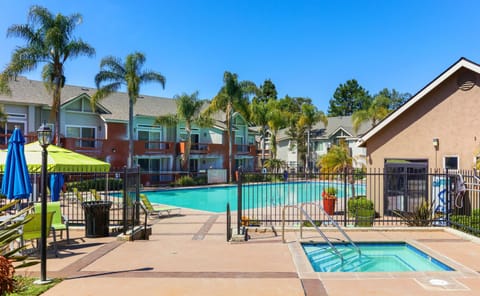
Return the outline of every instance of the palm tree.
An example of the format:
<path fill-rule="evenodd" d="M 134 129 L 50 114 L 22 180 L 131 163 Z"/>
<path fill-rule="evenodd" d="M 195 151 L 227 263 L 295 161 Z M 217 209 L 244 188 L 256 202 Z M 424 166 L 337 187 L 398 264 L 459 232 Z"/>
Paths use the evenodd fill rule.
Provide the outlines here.
<path fill-rule="evenodd" d="M 129 117 L 128 121 L 129 137 L 129 155 L 127 163 L 127 167 L 132 167 L 133 163 L 133 109 L 140 92 L 140 86 L 145 83 L 150 82 L 159 82 L 164 89 L 166 78 L 158 72 L 150 71 L 144 71 L 142 68 L 146 60 L 145 55 L 139 52 L 135 52 L 127 56 L 124 63 L 118 58 L 112 56 L 108 56 L 102 59 L 100 65 L 101 70 L 95 77 L 95 81 L 97 89 L 96 93 L 92 97 L 92 107 L 94 108 L 99 100 L 101 100 L 113 93 L 119 91 L 122 86 L 126 87 L 127 92 L 129 99 Z"/>
<path fill-rule="evenodd" d="M 229 153 L 229 163 L 228 167 L 229 175 L 228 173 L 229 183 L 232 179 L 233 160 L 232 147 L 233 138 L 232 127 L 232 119 L 237 112 L 245 118 L 249 118 L 249 112 L 248 108 L 249 104 L 249 95 L 256 93 L 256 87 L 254 83 L 249 81 L 238 81 L 238 75 L 225 71 L 223 80 L 224 84 L 218 93 L 211 102 L 209 107 L 206 112 L 207 115 L 217 111 L 223 111 L 226 115 L 226 119 Z"/>
<path fill-rule="evenodd" d="M 275 173 L 281 172 L 280 171 L 281 169 L 286 166 L 286 162 L 284 160 L 276 159 L 269 159 L 265 161 L 265 167 L 270 169 Z"/>
<path fill-rule="evenodd" d="M 270 100 L 267 104 L 268 111 L 267 115 L 268 121 L 268 125 L 270 130 L 271 136 L 270 141 L 272 157 L 274 159 L 276 159 L 277 149 L 277 142 L 276 138 L 279 130 L 285 126 L 288 120 L 289 115 L 288 112 L 283 110 L 279 102 L 275 100 Z"/>
<path fill-rule="evenodd" d="M 316 123 L 322 122 L 326 128 L 328 123 L 328 119 L 326 115 L 322 111 L 318 111 L 314 105 L 310 104 L 303 104 L 301 108 L 301 112 L 300 117 L 298 123 L 299 127 L 304 127 L 307 133 L 307 149 L 306 160 L 305 171 L 307 172 L 309 171 L 310 151 L 310 136 L 311 130 Z"/>
<path fill-rule="evenodd" d="M 343 141 L 338 145 L 333 145 L 327 153 L 320 158 L 317 162 L 317 167 L 319 167 L 321 173 L 340 173 L 349 174 L 349 181 L 351 185 L 352 192 L 352 196 L 355 196 L 355 188 L 354 186 L 355 180 L 353 172 L 353 168 L 354 158 L 350 154 L 347 144 Z"/>
<path fill-rule="evenodd" d="M 6 67 L 2 74 L 3 77 L 13 78 L 22 72 L 34 70 L 40 64 L 44 64 L 42 71 L 42 79 L 48 92 L 53 96 L 51 116 L 55 119 L 55 141 L 58 146 L 60 143 L 60 120 L 61 90 L 65 84 L 64 65 L 67 60 L 84 55 L 90 57 L 94 56 L 95 50 L 91 46 L 80 39 L 74 37 L 73 32 L 78 24 L 82 22 L 82 16 L 76 13 L 69 16 L 65 16 L 61 14 L 54 15 L 45 8 L 38 6 L 32 6 L 29 11 L 28 15 L 29 23 L 24 25 L 13 25 L 7 29 L 7 36 L 21 37 L 27 41 L 25 47 L 18 47 L 14 50 L 11 61 Z"/>
<path fill-rule="evenodd" d="M 390 101 L 388 97 L 380 95 L 374 99 L 368 109 L 364 110 L 359 110 L 353 113 L 352 118 L 353 128 L 356 134 L 357 133 L 361 124 L 367 121 L 371 122 L 372 126 L 374 126 L 383 119 L 391 112 L 388 108 Z"/>
<path fill-rule="evenodd" d="M 208 117 L 202 116 L 200 112 L 205 102 L 198 99 L 198 92 L 195 92 L 190 95 L 184 93 L 181 95 L 177 95 L 173 98 L 176 100 L 177 110 L 177 114 L 169 114 L 157 117 L 154 123 L 167 126 L 175 126 L 181 121 L 185 121 L 185 128 L 187 141 L 181 165 L 184 170 L 190 171 L 190 153 L 192 141 L 191 139 L 192 125 L 194 124 L 200 127 L 209 127 L 213 125 L 213 120 Z"/>
<path fill-rule="evenodd" d="M 268 108 L 267 104 L 263 101 L 258 100 L 254 100 L 250 106 L 251 110 L 251 120 L 255 126 L 259 127 L 258 135 L 259 134 L 261 142 L 261 155 L 262 167 L 265 159 L 266 140 L 268 136 Z"/>

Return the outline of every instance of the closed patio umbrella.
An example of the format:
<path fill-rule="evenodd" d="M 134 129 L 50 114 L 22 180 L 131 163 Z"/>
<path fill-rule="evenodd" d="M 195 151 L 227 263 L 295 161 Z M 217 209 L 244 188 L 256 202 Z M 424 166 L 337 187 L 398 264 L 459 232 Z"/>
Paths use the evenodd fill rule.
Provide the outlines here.
<path fill-rule="evenodd" d="M 9 140 L 7 154 L 5 158 L 5 164 L 1 192 L 9 199 L 17 199 L 29 197 L 32 192 L 32 188 L 24 152 L 24 146 L 25 140 L 20 129 L 15 128 Z"/>

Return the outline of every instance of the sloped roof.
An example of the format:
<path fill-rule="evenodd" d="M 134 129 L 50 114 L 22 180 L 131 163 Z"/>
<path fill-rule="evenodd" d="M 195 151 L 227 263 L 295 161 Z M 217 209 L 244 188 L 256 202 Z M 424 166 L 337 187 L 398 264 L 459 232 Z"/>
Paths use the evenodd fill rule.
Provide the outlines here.
<path fill-rule="evenodd" d="M 52 101 L 52 96 L 45 89 L 43 82 L 28 79 L 22 76 L 18 76 L 15 80 L 10 81 L 9 84 L 12 94 L 10 95 L 0 94 L 0 103 L 13 103 L 18 104 L 42 106 L 50 108 Z M 177 110 L 176 102 L 174 99 L 144 95 L 140 95 L 134 107 L 134 116 L 150 116 L 154 117 L 169 114 L 175 114 Z M 124 92 L 116 92 L 101 100 L 99 104 L 101 108 L 105 109 L 110 114 L 99 114 L 107 121 L 113 121 L 128 122 L 128 95 Z M 62 106 L 83 95 L 90 97 L 95 93 L 96 88 L 70 85 L 66 85 L 62 88 L 61 99 Z M 215 122 L 215 126 L 222 129 L 226 128 L 224 112 L 219 111 L 211 115 Z M 204 109 L 209 105 L 206 102 Z"/>
<path fill-rule="evenodd" d="M 371 124 L 366 122 L 366 123 L 361 124 L 357 133 L 354 132 L 351 116 L 339 116 L 337 117 L 328 117 L 328 122 L 327 127 L 321 122 L 314 125 L 312 129 L 312 134 L 315 134 L 315 132 L 318 132 L 315 138 L 329 138 L 334 134 L 340 129 L 342 129 L 352 137 L 358 137 L 365 132 L 371 127 Z M 289 137 L 287 134 L 288 128 L 279 131 L 277 138 L 279 141 L 289 139 Z"/>
<path fill-rule="evenodd" d="M 404 112 L 409 109 L 422 99 L 428 94 L 451 76 L 461 68 L 465 68 L 470 70 L 476 73 L 480 73 L 480 65 L 473 62 L 463 57 L 455 63 L 437 77 L 414 95 L 410 99 L 384 119 L 365 133 L 360 139 L 360 143 L 358 145 L 361 147 L 365 147 L 367 141 L 402 114 Z"/>

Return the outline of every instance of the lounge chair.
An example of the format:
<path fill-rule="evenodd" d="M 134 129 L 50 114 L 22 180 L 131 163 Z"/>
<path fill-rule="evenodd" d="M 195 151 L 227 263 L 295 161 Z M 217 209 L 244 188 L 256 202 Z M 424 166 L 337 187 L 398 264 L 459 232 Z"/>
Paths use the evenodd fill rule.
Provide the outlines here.
<path fill-rule="evenodd" d="M 143 204 L 147 210 L 149 215 L 157 215 L 160 217 L 164 214 L 168 215 L 169 216 L 173 213 L 171 212 L 176 212 L 177 215 L 180 215 L 181 211 L 181 207 L 166 206 L 162 206 L 157 204 L 153 204 L 149 201 L 148 197 L 144 194 L 140 194 L 140 199 Z"/>
<path fill-rule="evenodd" d="M 39 244 L 38 240 L 41 239 L 41 212 L 29 214 L 24 218 L 28 221 L 23 225 L 22 232 L 22 247 L 25 243 L 25 241 L 31 241 L 36 240 L 38 248 Z M 56 258 L 58 256 L 58 252 L 56 243 L 56 239 L 55 232 L 51 226 L 54 212 L 47 212 L 47 238 L 50 234 L 51 230 L 53 230 L 53 240 L 54 240 L 53 244 Z"/>
<path fill-rule="evenodd" d="M 1 207 L 0 208 L 0 215 L 1 215 L 5 214 L 3 213 L 10 209 L 15 205 L 19 203 L 22 200 L 18 199 L 16 199 L 12 201 L 8 203 L 7 203 Z"/>
<path fill-rule="evenodd" d="M 56 213 L 53 216 L 51 226 L 52 230 L 54 230 L 54 234 L 55 236 L 57 231 L 60 231 L 60 238 L 63 239 L 63 232 L 65 229 L 67 237 L 67 242 L 69 242 L 69 222 L 67 217 L 62 215 L 60 202 L 48 202 L 47 205 L 47 212 L 52 212 Z M 35 203 L 34 208 L 35 213 L 41 213 L 41 203 Z"/>

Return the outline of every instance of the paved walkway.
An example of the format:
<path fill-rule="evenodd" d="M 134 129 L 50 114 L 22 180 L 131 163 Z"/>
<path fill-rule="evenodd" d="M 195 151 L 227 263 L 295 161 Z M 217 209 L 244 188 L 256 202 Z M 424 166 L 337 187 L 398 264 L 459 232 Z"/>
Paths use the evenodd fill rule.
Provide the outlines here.
<path fill-rule="evenodd" d="M 272 232 L 250 231 L 252 238 L 249 242 L 235 243 L 226 242 L 225 215 L 183 210 L 184 215 L 152 220 L 153 233 L 149 241 L 120 242 L 114 237 L 86 239 L 82 230 L 72 231 L 70 245 L 61 245 L 59 259 L 50 254 L 47 264 L 48 278 L 62 277 L 66 279 L 43 295 L 133 295 L 137 293 L 144 295 L 300 295 L 314 296 L 335 295 L 477 295 L 480 288 L 480 255 L 480 245 L 444 231 L 388 232 L 349 232 L 355 240 L 408 240 L 437 255 L 456 267 L 457 272 L 436 274 L 420 273 L 391 274 L 387 273 L 338 273 L 324 274 L 314 273 L 306 262 L 305 256 L 298 249 L 297 239 L 298 233 L 287 233 L 287 243 L 282 243 L 280 236 L 275 237 Z M 17 273 L 38 277 L 40 266 L 36 265 L 27 269 L 19 269 Z M 432 285 L 429 280 L 433 278 L 446 280 L 450 285 L 440 287 Z M 335 237 L 333 232 L 328 236 Z"/>

